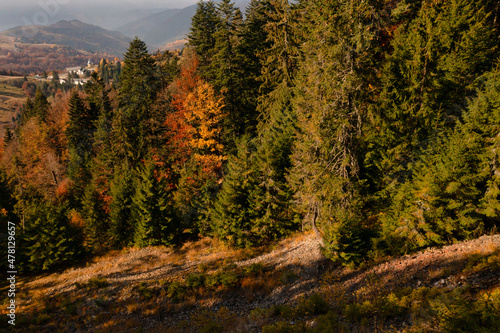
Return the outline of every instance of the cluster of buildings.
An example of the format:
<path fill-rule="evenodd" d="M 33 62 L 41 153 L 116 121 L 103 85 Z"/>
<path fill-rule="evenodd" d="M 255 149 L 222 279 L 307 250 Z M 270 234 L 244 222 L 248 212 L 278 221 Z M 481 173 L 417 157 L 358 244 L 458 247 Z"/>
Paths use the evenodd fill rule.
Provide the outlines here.
<path fill-rule="evenodd" d="M 67 72 L 66 78 L 63 77 L 59 79 L 61 84 L 71 82 L 76 85 L 79 84 L 83 84 L 87 82 L 88 80 L 86 77 L 90 76 L 96 69 L 94 65 L 91 60 L 88 60 L 87 65 L 86 67 L 81 67 L 81 66 L 66 68 L 65 72 Z M 73 74 L 73 76 L 75 76 L 74 74 L 78 75 L 79 77 L 74 77 L 71 79 L 69 79 L 69 74 Z M 79 76 L 84 76 L 84 78 L 79 78 L 81 77 Z"/>
<path fill-rule="evenodd" d="M 66 68 L 64 73 L 59 74 L 59 80 L 60 84 L 72 83 L 75 85 L 82 84 L 86 83 L 89 79 L 88 78 L 93 72 L 97 70 L 94 64 L 89 60 L 86 67 L 80 66 Z M 33 77 L 40 80 L 43 77 L 36 75 Z M 53 78 L 52 76 L 48 76 L 47 79 L 52 80 Z"/>

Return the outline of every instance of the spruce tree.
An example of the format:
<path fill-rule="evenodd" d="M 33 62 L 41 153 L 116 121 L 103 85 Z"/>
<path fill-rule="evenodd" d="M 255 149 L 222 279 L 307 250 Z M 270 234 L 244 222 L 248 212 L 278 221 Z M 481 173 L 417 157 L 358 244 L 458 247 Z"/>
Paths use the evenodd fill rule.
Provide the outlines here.
<path fill-rule="evenodd" d="M 366 199 L 364 193 L 362 167 L 363 124 L 369 109 L 369 85 L 374 81 L 373 64 L 377 55 L 374 47 L 377 41 L 378 15 L 377 1 L 344 1 L 338 0 L 326 4 L 322 1 L 310 1 L 305 4 L 306 19 L 309 38 L 303 44 L 304 57 L 297 75 L 294 103 L 299 129 L 293 153 L 293 168 L 290 174 L 290 179 L 296 192 L 295 196 L 305 222 L 320 231 L 323 237 L 326 252 L 330 257 L 347 262 L 360 263 L 371 248 L 371 243 L 376 226 L 365 214 L 364 203 Z"/>
<path fill-rule="evenodd" d="M 25 271 L 39 272 L 44 271 L 65 265 L 75 263 L 83 255 L 80 231 L 70 224 L 67 216 L 68 208 L 66 204 L 59 202 L 58 204 L 33 198 L 31 202 L 25 209 L 26 216 L 25 231 L 19 236 L 22 249 L 27 257 L 21 263 L 20 268 Z"/>
<path fill-rule="evenodd" d="M 413 169 L 412 177 L 399 187 L 392 197 L 391 207 L 383 214 L 383 235 L 380 246 L 392 253 L 399 253 L 433 245 L 445 244 L 478 236 L 499 224 L 498 178 L 497 173 L 498 157 L 496 152 L 498 144 L 498 131 L 500 124 L 500 112 L 498 94 L 500 88 L 497 69 L 492 72 L 482 76 L 480 85 L 477 90 L 477 97 L 471 100 L 463 115 L 464 123 L 458 123 L 451 133 L 443 133 L 420 155 Z"/>
<path fill-rule="evenodd" d="M 253 158 L 255 150 L 248 136 L 244 136 L 239 140 L 238 147 L 238 154 L 229 156 L 224 179 L 216 200 L 210 213 L 211 221 L 210 225 L 214 235 L 220 239 L 225 241 L 234 246 L 250 246 L 258 244 L 263 240 L 258 237 L 263 231 L 253 222 L 256 215 L 251 206 L 252 194 L 257 187 L 253 162 Z"/>
<path fill-rule="evenodd" d="M 134 245 L 142 247 L 153 245 L 172 245 L 179 228 L 178 222 L 174 215 L 171 195 L 164 178 L 157 172 L 155 161 L 150 159 L 145 165 L 138 170 L 139 176 L 137 180 L 135 193 L 133 197 L 133 214 L 135 223 L 134 232 Z"/>
<path fill-rule="evenodd" d="M 115 166 L 109 192 L 110 199 L 109 208 L 109 229 L 108 234 L 110 238 L 112 246 L 118 247 L 129 246 L 133 244 L 134 234 L 134 222 L 132 214 L 132 199 L 135 190 L 133 174 L 129 167 L 125 164 Z"/>
<path fill-rule="evenodd" d="M 253 222 L 256 227 L 252 229 L 254 238 L 262 240 L 276 239 L 295 227 L 295 215 L 292 208 L 292 190 L 289 186 L 287 178 L 291 167 L 291 158 L 292 148 L 295 137 L 297 119 L 291 104 L 293 97 L 293 81 L 299 55 L 297 30 L 298 14 L 295 7 L 286 1 L 278 0 L 271 2 L 267 11 L 268 21 L 265 26 L 269 48 L 263 51 L 263 68 L 260 79 L 263 83 L 261 89 L 266 93 L 261 96 L 258 102 L 258 109 L 260 113 L 255 142 L 256 149 L 254 162 L 256 187 L 251 195 L 252 209 L 255 213 Z"/>
<path fill-rule="evenodd" d="M 498 54 L 498 42 L 495 38 L 490 15 L 486 11 L 486 1 L 477 1 L 455 0 L 453 1 L 423 1 L 414 20 L 400 25 L 391 44 L 393 50 L 388 58 L 382 73 L 383 90 L 380 97 L 381 103 L 379 111 L 374 113 L 375 122 L 379 132 L 373 139 L 378 141 L 377 149 L 373 149 L 369 154 L 369 162 L 377 166 L 383 179 L 380 186 L 390 190 L 400 182 L 411 177 L 412 172 L 411 168 L 418 156 L 440 132 L 452 129 L 461 118 L 468 97 L 473 95 L 474 81 L 491 67 L 491 62 Z"/>
<path fill-rule="evenodd" d="M 66 132 L 70 157 L 68 168 L 68 173 L 71 178 L 76 181 L 77 187 L 81 188 L 90 176 L 90 163 L 92 151 L 96 116 L 95 111 L 89 110 L 85 104 L 83 99 L 77 90 L 73 90 L 69 102 L 69 123 Z"/>
<path fill-rule="evenodd" d="M 98 118 L 94 121 L 95 129 L 92 139 L 92 157 L 89 163 L 89 170 L 90 174 L 86 181 L 85 189 L 82 196 L 82 215 L 86 221 L 85 232 L 87 246 L 93 250 L 99 252 L 109 246 L 118 246 L 123 245 L 109 232 L 110 228 L 109 204 L 111 199 L 110 190 L 110 185 L 113 179 L 113 166 L 119 162 L 111 146 L 112 142 L 110 136 L 112 132 L 112 111 L 111 102 L 109 96 L 109 89 L 104 85 L 104 81 L 94 72 L 91 77 L 91 80 L 85 85 L 86 99 L 89 106 L 89 114 L 92 114 Z"/>
<path fill-rule="evenodd" d="M 30 118 L 35 117 L 41 122 L 45 122 L 48 110 L 49 110 L 49 104 L 47 99 L 40 88 L 41 87 L 37 87 L 34 99 L 27 98 L 26 102 L 23 108 L 22 119 L 23 123 L 26 123 Z"/>
<path fill-rule="evenodd" d="M 146 154 L 151 145 L 151 140 L 152 136 L 150 124 L 153 117 L 151 110 L 160 87 L 160 83 L 156 75 L 156 65 L 154 60 L 147 50 L 146 44 L 137 38 L 130 42 L 131 43 L 124 57 L 124 66 L 120 78 L 120 88 L 118 91 L 118 109 L 114 119 L 115 121 L 114 126 L 116 135 L 118 152 L 125 159 L 133 166 Z"/>
<path fill-rule="evenodd" d="M 261 56 L 263 52 L 271 47 L 265 27 L 269 20 L 268 15 L 270 5 L 268 0 L 263 1 L 259 0 L 252 0 L 246 10 L 244 21 L 239 33 L 240 42 L 237 46 L 236 52 L 239 56 L 238 58 L 240 70 L 238 93 L 238 101 L 239 115 L 243 118 L 240 120 L 241 126 L 240 132 L 247 133 L 251 136 L 255 136 L 257 129 L 258 117 L 259 113 L 257 109 L 258 98 L 261 93 L 260 87 L 262 82 L 259 79 L 262 71 Z"/>
<path fill-rule="evenodd" d="M 484 230 L 483 218 L 477 208 L 485 190 L 487 171 L 486 161 L 480 156 L 484 153 L 481 144 L 481 138 L 477 134 L 467 135 L 458 128 L 452 135 L 441 142 L 435 142 L 432 148 L 421 155 L 414 168 L 412 180 L 401 186 L 395 194 L 391 208 L 383 218 L 384 239 L 389 249 L 398 253 L 415 250 L 427 246 L 447 244 L 482 234 Z"/>
<path fill-rule="evenodd" d="M 229 0 L 221 0 L 217 6 L 217 13 L 218 17 L 217 30 L 214 35 L 215 41 L 215 51 L 210 64 L 210 70 L 207 81 L 213 85 L 216 91 L 220 91 L 223 94 L 225 103 L 224 110 L 227 115 L 224 125 L 224 139 L 226 147 L 230 149 L 234 146 L 235 139 L 244 132 L 245 120 L 247 115 L 243 113 L 239 103 L 240 73 L 241 75 L 240 65 L 242 60 L 237 52 L 238 35 L 242 22 L 242 16 L 240 10 Z"/>
<path fill-rule="evenodd" d="M 46 96 L 45 96 L 40 87 L 37 87 L 37 88 L 33 102 L 34 103 L 34 107 L 36 114 L 40 120 L 40 121 L 45 122 L 49 108 L 49 103 Z"/>
<path fill-rule="evenodd" d="M 463 132 L 465 137 L 480 134 L 484 150 L 481 155 L 487 167 L 487 180 L 485 189 L 479 206 L 481 214 L 483 214 L 486 229 L 498 228 L 500 221 L 500 172 L 499 174 L 500 158 L 498 148 L 500 144 L 500 138 L 498 134 L 500 129 L 500 58 L 495 61 L 495 68 L 490 72 L 485 74 L 481 79 L 481 83 L 477 90 L 477 97 L 473 99 L 469 105 L 467 114 L 464 117 L 464 127 Z"/>
<path fill-rule="evenodd" d="M 207 78 L 211 61 L 216 50 L 215 47 L 216 40 L 215 39 L 215 34 L 218 28 L 218 19 L 215 2 L 211 0 L 209 1 L 199 1 L 197 4 L 197 9 L 195 14 L 192 18 L 192 22 L 188 36 L 188 42 L 189 46 L 193 47 L 197 56 L 200 61 L 199 71 L 203 77 Z"/>
<path fill-rule="evenodd" d="M 103 198 L 96 187 L 96 182 L 93 178 L 86 187 L 82 197 L 82 212 L 85 222 L 84 234 L 85 236 L 85 246 L 92 252 L 100 253 L 106 249 L 111 245 L 117 245 L 118 241 L 109 232 L 110 226 L 109 221 L 109 217 L 104 207 Z"/>

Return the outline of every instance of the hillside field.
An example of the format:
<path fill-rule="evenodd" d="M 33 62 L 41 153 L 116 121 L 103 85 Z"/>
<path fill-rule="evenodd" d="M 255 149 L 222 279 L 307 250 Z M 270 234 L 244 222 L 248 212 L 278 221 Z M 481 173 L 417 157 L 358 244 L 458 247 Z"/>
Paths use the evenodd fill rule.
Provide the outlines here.
<path fill-rule="evenodd" d="M 50 274 L 19 277 L 17 300 L 20 304 L 16 325 L 17 332 L 191 332 L 457 332 L 458 328 L 465 332 L 494 332 L 500 323 L 500 235 L 484 236 L 477 239 L 401 257 L 385 258 L 364 268 L 354 269 L 336 265 L 321 254 L 321 240 L 312 233 L 300 233 L 265 248 L 234 250 L 208 238 L 190 242 L 178 248 L 153 247 L 131 248 L 113 252 L 82 265 Z M 0 313 L 6 314 L 5 300 Z M 5 283 L 0 293 L 6 295 Z M 0 323 L 6 329 L 6 321 Z"/>
<path fill-rule="evenodd" d="M 0 76 L 0 137 L 3 137 L 5 127 L 12 123 L 12 119 L 16 114 L 16 113 L 21 111 L 22 105 L 26 99 L 26 95 L 21 88 L 15 87 L 9 83 L 10 80 L 22 78 L 20 77 Z"/>

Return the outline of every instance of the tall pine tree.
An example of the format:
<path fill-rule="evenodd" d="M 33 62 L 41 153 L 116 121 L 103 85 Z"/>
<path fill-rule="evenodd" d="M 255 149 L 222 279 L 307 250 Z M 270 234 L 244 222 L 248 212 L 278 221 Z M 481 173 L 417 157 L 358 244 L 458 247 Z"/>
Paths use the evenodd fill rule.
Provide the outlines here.
<path fill-rule="evenodd" d="M 364 211 L 363 176 L 361 171 L 363 124 L 368 112 L 370 87 L 374 76 L 375 45 L 378 31 L 377 1 L 348 1 L 338 0 L 325 3 L 321 1 L 310 1 L 306 3 L 308 38 L 302 48 L 304 56 L 297 79 L 296 96 L 294 100 L 299 130 L 293 154 L 293 167 L 290 178 L 296 192 L 297 203 L 305 217 L 304 221 L 322 233 L 327 255 L 348 262 L 360 262 L 370 249 L 375 227 Z"/>
<path fill-rule="evenodd" d="M 120 81 L 120 88 L 118 92 L 118 109 L 114 119 L 115 121 L 114 126 L 120 155 L 129 161 L 130 165 L 134 166 L 138 161 L 146 155 L 151 144 L 153 133 L 151 133 L 152 107 L 154 103 L 160 87 L 160 82 L 156 75 L 156 65 L 154 60 L 147 50 L 146 44 L 136 37 L 131 43 L 124 57 L 124 67 L 121 74 Z"/>

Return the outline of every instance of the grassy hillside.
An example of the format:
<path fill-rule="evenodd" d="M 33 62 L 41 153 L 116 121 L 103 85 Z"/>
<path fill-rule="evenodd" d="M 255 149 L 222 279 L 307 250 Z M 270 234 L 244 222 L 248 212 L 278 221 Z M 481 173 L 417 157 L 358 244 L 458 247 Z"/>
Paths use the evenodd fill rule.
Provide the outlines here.
<path fill-rule="evenodd" d="M 13 77 L 5 76 L 0 76 L 0 137 L 3 137 L 5 126 L 11 125 L 12 119 L 16 114 L 16 113 L 21 111 L 22 105 L 26 99 L 26 95 L 21 88 L 14 87 L 9 81 L 17 78 Z"/>
<path fill-rule="evenodd" d="M 88 263 L 85 267 L 74 268 L 48 275 L 19 278 L 17 300 L 20 304 L 16 325 L 17 332 L 87 331 L 94 332 L 374 332 L 495 332 L 500 324 L 500 235 L 483 237 L 474 240 L 398 258 L 387 258 L 369 267 L 355 270 L 333 264 L 321 255 L 319 239 L 310 233 L 296 235 L 266 248 L 239 250 L 230 250 L 214 240 L 206 239 L 187 243 L 181 248 L 171 249 L 160 247 L 129 249 L 112 253 Z M 5 314 L 6 304 L 4 299 L 0 313 Z M 0 328 L 7 328 L 6 321 L 2 321 Z M 0 292 L 6 296 L 6 285 Z"/>

